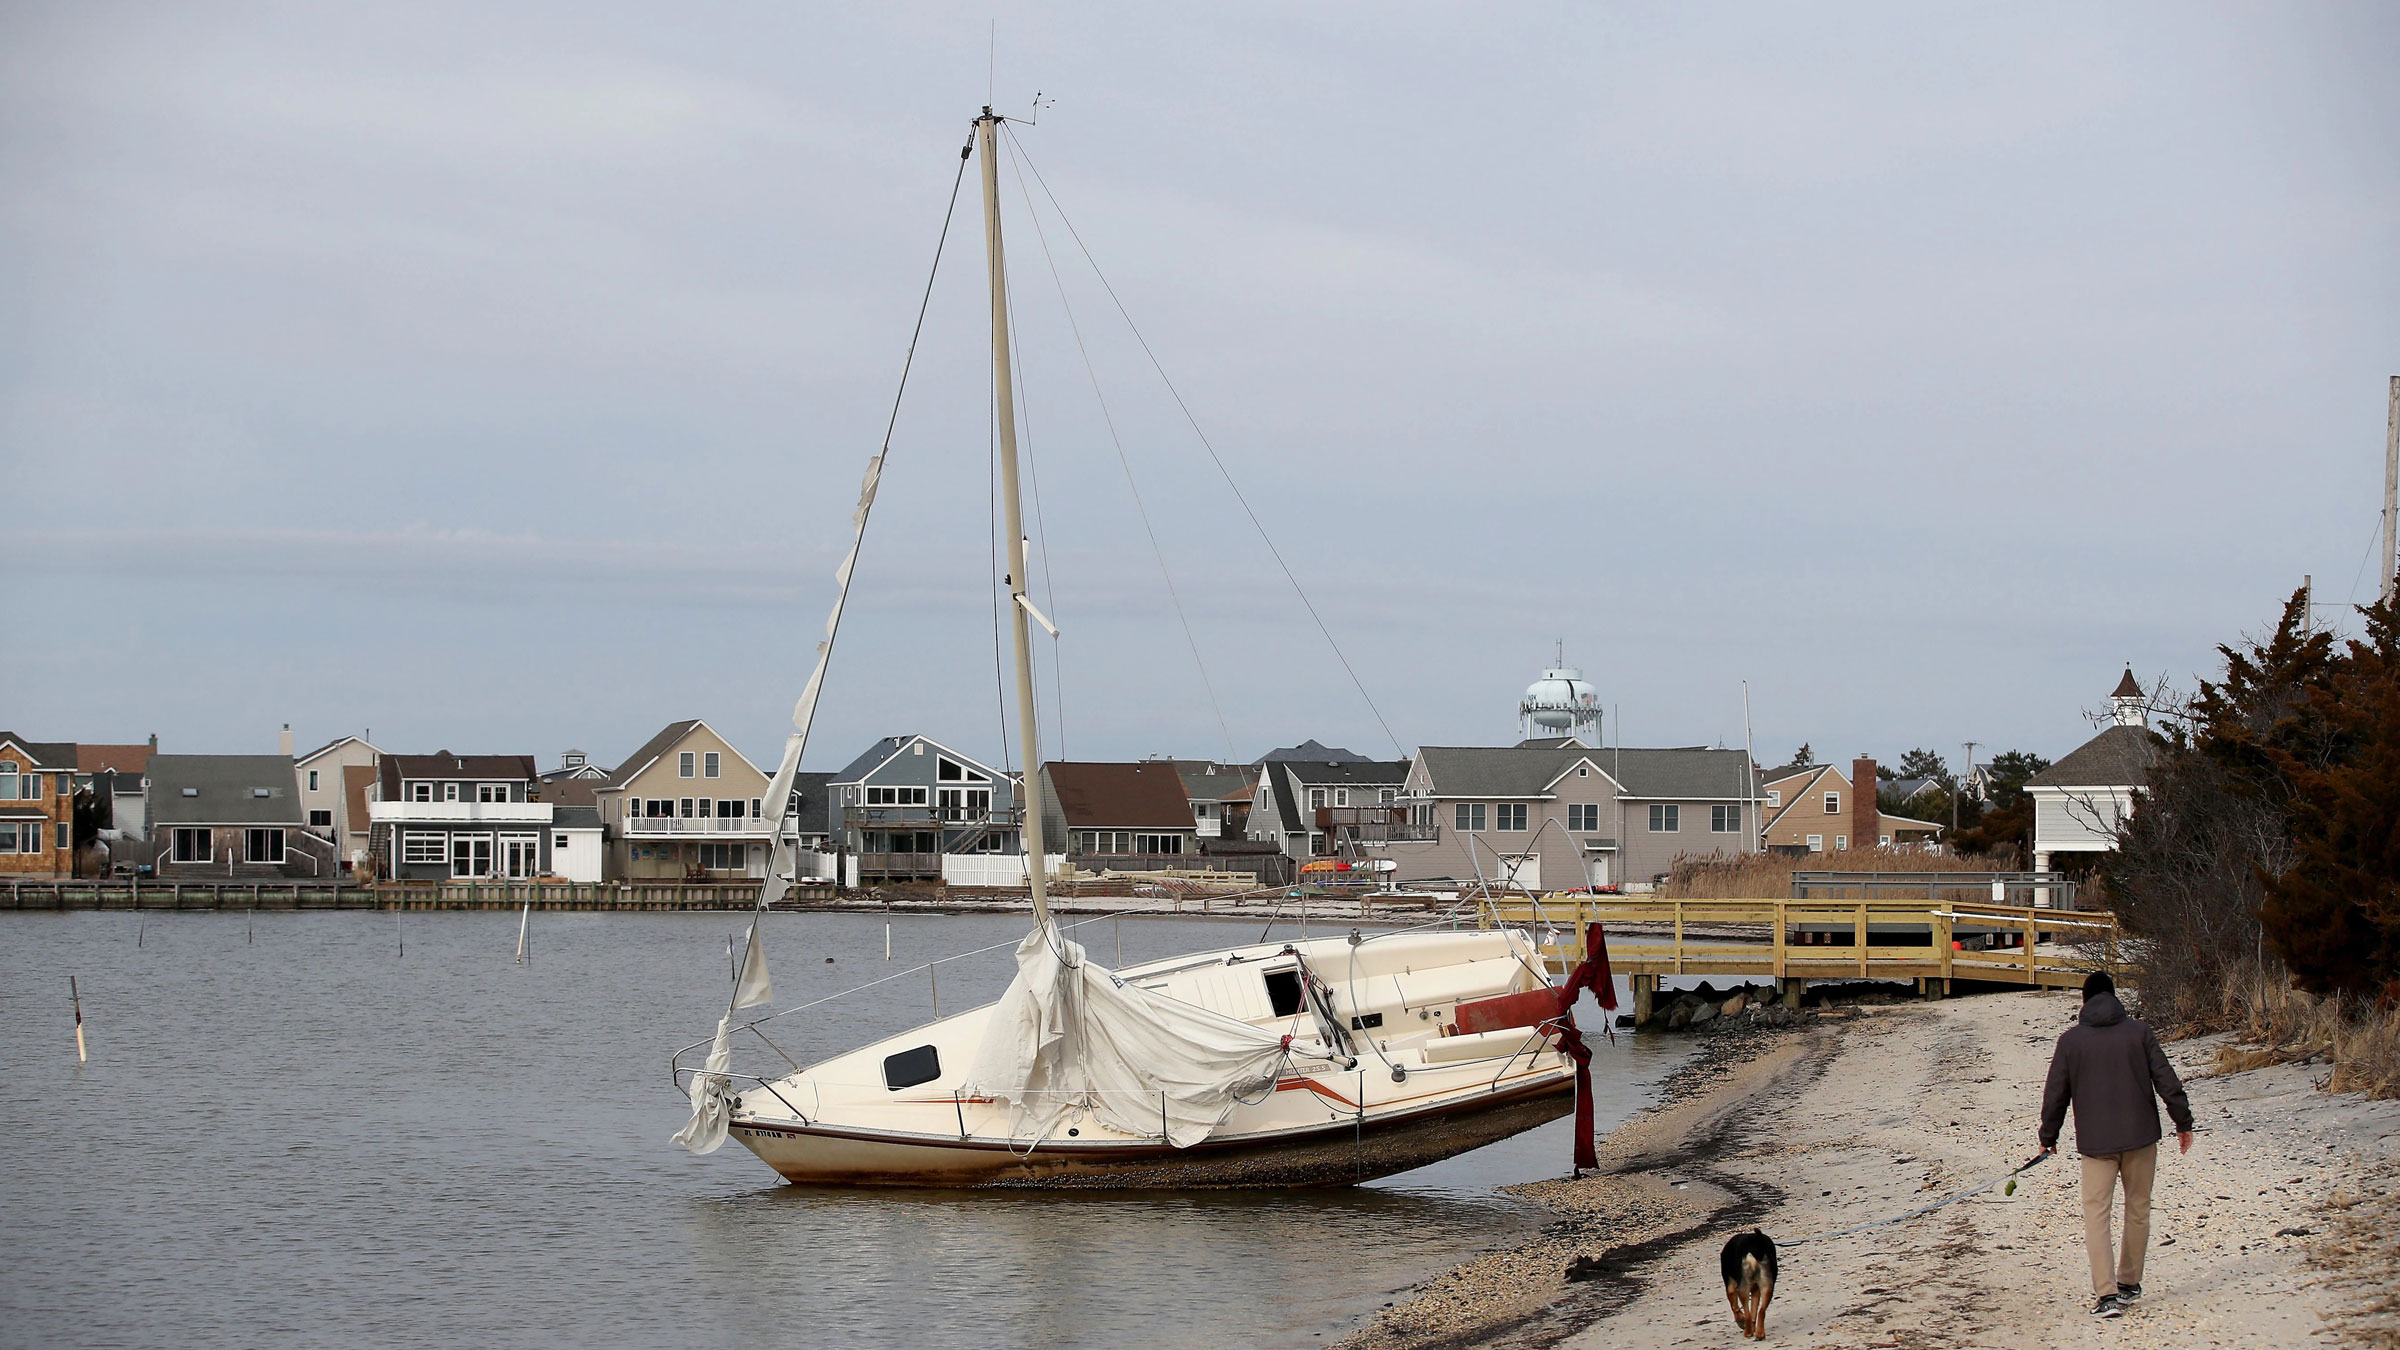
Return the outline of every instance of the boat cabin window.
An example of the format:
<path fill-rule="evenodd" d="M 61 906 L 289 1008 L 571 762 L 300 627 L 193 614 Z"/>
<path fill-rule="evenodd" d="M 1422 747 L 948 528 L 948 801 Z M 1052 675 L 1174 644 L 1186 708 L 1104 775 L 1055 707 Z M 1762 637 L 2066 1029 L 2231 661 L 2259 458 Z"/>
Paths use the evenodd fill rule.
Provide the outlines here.
<path fill-rule="evenodd" d="M 1266 972 L 1264 978 L 1274 1015 L 1289 1016 L 1297 1014 L 1303 1007 L 1302 985 L 1296 968 Z"/>
<path fill-rule="evenodd" d="M 937 1047 L 926 1045 L 889 1056 L 884 1060 L 883 1071 L 888 1090 L 895 1091 L 929 1082 L 939 1078 L 941 1073 Z"/>

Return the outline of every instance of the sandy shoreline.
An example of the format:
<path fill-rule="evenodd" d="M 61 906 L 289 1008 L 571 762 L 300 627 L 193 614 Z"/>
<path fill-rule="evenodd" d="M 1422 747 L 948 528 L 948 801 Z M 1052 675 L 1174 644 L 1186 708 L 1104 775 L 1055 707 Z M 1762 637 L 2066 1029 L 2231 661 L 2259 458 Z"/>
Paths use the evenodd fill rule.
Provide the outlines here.
<path fill-rule="evenodd" d="M 1782 1243 L 1890 1217 L 1975 1185 L 2033 1155 L 2039 1091 L 2052 1045 L 2079 1004 L 2073 993 L 2027 992 L 1848 1010 L 1785 1031 L 1750 1030 L 1709 1037 L 1661 1102 L 1602 1140 L 1600 1175 L 1511 1188 L 1554 1216 L 1535 1240 L 1473 1261 L 1427 1283 L 1346 1343 L 1352 1347 L 1716 1345 L 1738 1342 L 1716 1273 L 1716 1250 L 1731 1233 L 1756 1225 Z M 1922 1218 L 1846 1237 L 1790 1246 L 1769 1321 L 1772 1341 L 1817 1347 L 2121 1343 L 2164 1346 L 2400 1343 L 2388 1318 L 2357 1315 L 2361 1303 L 2391 1286 L 2400 1208 L 2390 1183 L 2400 1164 L 2400 1104 L 2318 1093 L 2307 1065 L 2207 1077 L 2214 1037 L 2169 1046 L 2203 1130 L 2191 1155 L 2161 1158 L 2145 1299 L 2117 1323 L 2089 1318 L 2075 1159 L 2070 1151 L 2027 1172 L 2013 1198 L 1994 1190 Z M 1570 1282 L 1564 1271 L 1576 1256 L 1599 1258 L 1593 1277 Z"/>

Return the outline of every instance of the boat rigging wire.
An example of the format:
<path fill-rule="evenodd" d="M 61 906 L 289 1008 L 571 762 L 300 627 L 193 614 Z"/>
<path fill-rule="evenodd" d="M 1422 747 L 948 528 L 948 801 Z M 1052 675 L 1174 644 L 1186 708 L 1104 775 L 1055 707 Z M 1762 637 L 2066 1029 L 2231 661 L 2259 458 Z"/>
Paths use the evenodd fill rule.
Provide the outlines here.
<path fill-rule="evenodd" d="M 1019 419 L 1022 423 L 1022 451 L 1034 508 L 1035 532 L 1039 541 L 1045 602 L 1049 617 L 1061 615 L 1055 596 L 1054 576 L 1047 547 L 1047 530 L 1026 386 L 1025 364 L 1016 324 L 1010 327 L 1011 367 Z M 1057 759 L 1068 759 L 1064 715 L 1062 638 L 1056 627 L 1049 630 L 1053 648 L 1052 682 L 1056 715 Z M 1002 286 L 1008 293 L 1012 313 L 1015 306 L 1010 277 L 1003 275 Z M 1030 555 L 1026 563 L 1030 572 L 1032 564 Z M 1030 591 L 1032 578 L 1026 578 Z"/>
<path fill-rule="evenodd" d="M 1011 132 L 1008 142 L 1015 151 L 1010 160 L 1031 220 L 1114 449 L 1161 574 L 1228 750 L 1228 763 L 1238 762 L 1240 757 L 1186 613 L 1162 547 L 1148 513 L 1096 371 L 1048 242 L 1046 233 L 1023 176 L 1021 147 Z"/>
<path fill-rule="evenodd" d="M 1224 463 L 1188 405 L 1080 235 L 1007 122 L 999 127 L 1045 194 L 1135 338 L 1249 520 L 1400 757 L 1407 758 L 1407 753 L 1311 600 Z"/>

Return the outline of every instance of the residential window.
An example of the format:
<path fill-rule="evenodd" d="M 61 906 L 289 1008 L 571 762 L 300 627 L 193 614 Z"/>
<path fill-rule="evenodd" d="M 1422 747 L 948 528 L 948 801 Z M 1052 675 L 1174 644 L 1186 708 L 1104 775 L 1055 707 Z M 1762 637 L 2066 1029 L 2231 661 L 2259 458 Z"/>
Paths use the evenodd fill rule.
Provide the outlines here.
<path fill-rule="evenodd" d="M 477 800 L 482 803 L 504 803 L 510 800 L 508 786 L 503 783 L 486 783 L 478 785 Z"/>
<path fill-rule="evenodd" d="M 481 878 L 492 874 L 493 842 L 491 835 L 455 835 L 451 837 L 452 860 L 452 876 L 456 878 Z"/>
<path fill-rule="evenodd" d="M 179 827 L 174 830 L 172 860 L 179 863 L 207 862 L 213 859 L 213 830 L 206 827 Z"/>
<path fill-rule="evenodd" d="M 460 797 L 460 784 L 456 782 L 446 782 L 444 786 L 444 801 L 458 801 Z"/>
<path fill-rule="evenodd" d="M 1337 788 L 1335 792 L 1335 806 L 1346 808 L 1349 804 L 1349 794 L 1347 788 Z"/>
<path fill-rule="evenodd" d="M 1497 806 L 1497 821 L 1496 828 L 1501 831 L 1524 831 L 1527 827 L 1527 806 L 1522 803 L 1502 803 Z"/>
<path fill-rule="evenodd" d="M 754 820 L 763 819 L 763 799 L 753 798 L 750 803 L 749 817 Z"/>
<path fill-rule="evenodd" d="M 21 788 L 22 800 L 39 800 L 43 798 L 44 776 L 38 772 L 28 772 L 21 775 Z"/>
<path fill-rule="evenodd" d="M 19 833 L 19 825 L 13 821 L 0 821 L 0 853 L 14 853 L 18 851 Z"/>
<path fill-rule="evenodd" d="M 14 835 L 13 849 L 8 841 L 0 841 L 0 852 L 19 851 L 26 853 L 36 853 L 42 851 L 42 823 L 35 821 L 26 821 L 8 831 Z"/>
<path fill-rule="evenodd" d="M 1670 804 L 1652 804 L 1649 808 L 1649 827 L 1651 832 L 1680 832 L 1680 805 Z"/>
<path fill-rule="evenodd" d="M 312 809 L 309 813 L 308 824 L 314 828 L 331 828 L 333 824 L 333 812 L 328 809 Z"/>
<path fill-rule="evenodd" d="M 434 800 L 433 785 L 425 782 L 417 782 L 408 785 L 408 800 L 419 802 L 430 802 Z"/>
<path fill-rule="evenodd" d="M 0 800 L 16 801 L 19 796 L 20 773 L 19 766 L 12 762 L 0 762 Z"/>
<path fill-rule="evenodd" d="M 737 820 L 743 818 L 743 803 L 738 799 L 718 799 L 715 804 L 715 816 L 720 819 Z"/>
<path fill-rule="evenodd" d="M 1841 809 L 1840 800 L 1841 794 L 1837 791 L 1829 791 L 1823 794 L 1823 814 L 1836 815 L 1840 814 Z"/>
<path fill-rule="evenodd" d="M 284 831 L 279 828 L 251 828 L 246 831 L 245 859 L 251 863 L 278 864 L 284 862 Z"/>
<path fill-rule="evenodd" d="M 1771 808 L 1779 808 L 1781 804 L 1781 790 L 1777 788 L 1770 788 L 1765 791 L 1765 801 L 1767 806 Z"/>
<path fill-rule="evenodd" d="M 646 816 L 652 818 L 674 818 L 676 802 L 672 799 L 645 799 L 644 810 Z"/>
<path fill-rule="evenodd" d="M 1438 807 L 1430 803 L 1413 804 L 1409 809 L 1410 823 L 1415 826 L 1425 828 L 1433 828 Z"/>
<path fill-rule="evenodd" d="M 1846 835 L 1837 835 L 1835 838 L 1835 847 L 1836 851 L 1846 851 L 1848 844 L 1848 839 Z"/>
<path fill-rule="evenodd" d="M 719 752 L 704 752 L 703 759 L 703 776 L 712 779 L 719 778 L 721 774 L 721 756 Z"/>
<path fill-rule="evenodd" d="M 1711 831 L 1718 833 L 1738 832 L 1741 827 L 1741 808 L 1737 805 L 1716 805 L 1711 807 Z"/>
<path fill-rule="evenodd" d="M 447 837 L 441 833 L 425 832 L 409 832 L 402 836 L 402 862 L 411 865 L 440 865 L 445 861 Z"/>
<path fill-rule="evenodd" d="M 1138 834 L 1135 841 L 1135 852 L 1146 854 L 1181 854 L 1183 850 L 1183 837 L 1177 834 Z"/>
<path fill-rule="evenodd" d="M 696 756 L 694 752 L 686 751 L 679 754 L 678 765 L 679 777 L 689 779 L 695 777 L 695 770 Z"/>
<path fill-rule="evenodd" d="M 626 799 L 623 809 L 623 816 L 628 819 L 637 818 L 641 816 L 643 808 L 643 799 L 636 797 Z"/>
<path fill-rule="evenodd" d="M 1568 805 L 1568 818 L 1567 827 L 1570 832 L 1585 832 L 1596 831 L 1600 828 L 1599 819 L 1599 808 L 1597 804 L 1572 804 Z"/>
<path fill-rule="evenodd" d="M 696 803 L 695 798 L 680 798 L 679 803 L 679 814 L 681 818 L 694 818 Z"/>
<path fill-rule="evenodd" d="M 1327 790 L 1320 788 L 1312 788 L 1309 794 L 1309 805 L 1312 810 L 1327 807 Z"/>
<path fill-rule="evenodd" d="M 563 852 L 569 849 L 569 837 L 565 834 L 553 834 L 553 853 Z"/>
<path fill-rule="evenodd" d="M 739 843 L 706 842 L 700 845 L 700 864 L 705 870 L 728 871 L 742 871 L 746 865 L 746 845 Z"/>
<path fill-rule="evenodd" d="M 1812 853 L 1822 853 L 1824 849 L 1824 842 L 1822 834 L 1811 834 L 1806 837 L 1807 848 Z"/>
<path fill-rule="evenodd" d="M 799 792 L 795 790 L 788 795 L 786 813 L 787 817 L 796 817 L 800 810 L 801 805 Z"/>
<path fill-rule="evenodd" d="M 1460 831 L 1480 831 L 1486 828 L 1487 806 L 1482 803 L 1460 803 L 1455 806 L 1455 828 Z"/>

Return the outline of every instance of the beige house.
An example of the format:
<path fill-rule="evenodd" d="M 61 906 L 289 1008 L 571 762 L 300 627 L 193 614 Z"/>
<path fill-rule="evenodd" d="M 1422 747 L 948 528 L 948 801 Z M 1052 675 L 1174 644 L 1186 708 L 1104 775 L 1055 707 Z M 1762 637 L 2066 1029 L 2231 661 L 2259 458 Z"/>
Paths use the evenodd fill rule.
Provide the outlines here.
<path fill-rule="evenodd" d="M 346 871 L 365 861 L 370 823 L 362 813 L 354 816 L 349 771 L 363 768 L 371 779 L 382 753 L 362 737 L 345 735 L 296 759 L 293 767 L 305 828 L 336 844 L 341 868 Z"/>
<path fill-rule="evenodd" d="M 700 719 L 671 722 L 592 790 L 608 843 L 608 877 L 613 880 L 730 880 L 765 877 L 771 836 L 763 805 L 770 778 Z"/>
<path fill-rule="evenodd" d="M 1847 773 L 1833 765 L 1790 766 L 1762 773 L 1766 824 L 1763 839 L 1766 850 L 1794 854 L 1839 852 L 1854 847 L 1931 844 L 1939 841 L 1945 829 L 1940 823 L 1881 813 L 1872 785 L 1862 799 L 1854 790 L 1853 781 L 1878 782 L 1873 759 L 1861 757 Z"/>

